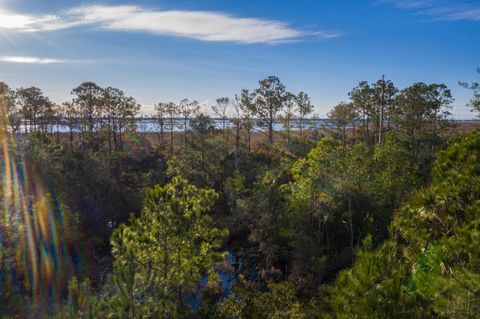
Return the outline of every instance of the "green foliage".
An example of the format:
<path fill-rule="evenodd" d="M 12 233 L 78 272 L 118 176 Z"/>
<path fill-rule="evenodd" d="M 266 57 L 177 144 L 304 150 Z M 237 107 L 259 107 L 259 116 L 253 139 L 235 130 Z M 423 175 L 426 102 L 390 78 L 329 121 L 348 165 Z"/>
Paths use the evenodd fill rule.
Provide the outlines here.
<path fill-rule="evenodd" d="M 214 138 L 204 139 L 201 143 L 193 144 L 189 148 L 184 148 L 176 153 L 168 162 L 167 174 L 170 176 L 179 176 L 187 180 L 191 183 L 199 187 L 213 187 L 218 184 L 223 176 L 224 165 L 224 160 L 227 154 L 226 146 L 221 138 L 215 137 Z"/>
<path fill-rule="evenodd" d="M 281 191 L 281 186 L 288 182 L 289 178 L 289 172 L 294 161 L 290 156 L 281 149 L 276 148 L 269 145 L 265 145 L 263 156 L 258 156 L 251 159 L 250 165 L 256 165 L 256 175 L 253 181 L 246 180 L 246 184 L 250 187 L 238 201 L 238 206 L 233 212 L 234 216 L 240 218 L 241 222 L 248 227 L 248 236 L 245 240 L 256 247 L 257 253 L 261 256 L 260 265 L 260 269 L 271 271 L 273 266 L 274 273 L 278 271 L 275 268 L 281 267 L 281 260 L 287 252 L 282 249 L 284 246 L 278 232 L 279 220 L 280 215 L 284 207 L 284 197 Z"/>
<path fill-rule="evenodd" d="M 402 211 L 395 223 L 397 232 L 406 243 L 405 254 L 414 266 L 412 276 L 415 292 L 430 302 L 433 311 L 441 316 L 462 318 L 475 317 L 480 303 L 476 295 L 480 290 L 480 272 L 478 268 L 480 252 L 476 243 L 479 237 L 480 187 L 480 133 L 474 133 L 451 145 L 446 151 L 441 153 L 433 168 L 433 186 L 420 194 L 411 205 Z"/>
<path fill-rule="evenodd" d="M 226 232 L 213 227 L 209 214 L 218 196 L 214 191 L 196 188 L 180 178 L 174 178 L 171 183 L 163 187 L 158 186 L 147 191 L 143 211 L 139 218 L 132 217 L 129 225 L 122 225 L 116 229 L 112 237 L 112 252 L 115 259 L 113 275 L 112 291 L 105 301 L 113 313 L 115 318 L 177 317 L 188 310 L 181 297 L 192 293 L 200 282 L 203 275 L 210 275 L 210 280 L 214 280 L 213 265 L 223 256 L 218 251 L 222 244 Z"/>
<path fill-rule="evenodd" d="M 263 80 L 259 81 L 259 87 L 255 91 L 255 103 L 251 105 L 253 114 L 256 115 L 259 120 L 259 124 L 267 129 L 269 143 L 273 144 L 274 121 L 278 114 L 284 107 L 289 95 L 286 91 L 286 87 L 281 82 L 279 78 L 275 76 L 270 76 Z"/>
<path fill-rule="evenodd" d="M 267 291 L 263 292 L 257 292 L 246 289 L 240 293 L 231 295 L 231 296 L 218 305 L 218 318 L 229 319 L 245 319 L 249 318 L 264 319 L 301 319 L 306 318 L 302 303 L 297 298 L 291 286 L 285 281 L 280 283 L 273 283 L 269 285 Z"/>
<path fill-rule="evenodd" d="M 56 179 L 53 172 L 61 171 L 61 159 L 65 157 L 64 147 L 59 143 L 57 143 L 51 135 L 43 132 L 36 132 L 27 136 L 22 147 L 22 151 L 26 156 L 30 164 L 36 169 L 40 170 L 43 176 L 50 179 L 49 183 Z"/>
<path fill-rule="evenodd" d="M 409 267 L 402 256 L 401 250 L 391 241 L 386 242 L 376 249 L 372 250 L 370 236 L 364 242 L 363 250 L 358 255 L 355 265 L 352 269 L 341 272 L 332 288 L 329 298 L 332 313 L 334 318 L 413 318 L 428 317 L 427 313 L 423 312 L 421 304 L 407 289 Z"/>
<path fill-rule="evenodd" d="M 347 139 L 347 130 L 352 128 L 348 127 L 353 125 L 357 119 L 357 114 L 353 103 L 348 103 L 342 102 L 335 106 L 328 114 L 328 118 L 330 122 L 334 125 L 335 131 L 336 136 L 345 143 Z"/>
<path fill-rule="evenodd" d="M 480 133 L 474 133 L 451 145 L 446 151 L 441 153 L 433 168 L 433 181 L 431 187 L 419 193 L 412 203 L 398 212 L 394 221 L 389 240 L 376 250 L 361 253 L 357 262 L 351 270 L 345 271 L 340 275 L 332 292 L 332 303 L 336 315 L 348 317 L 401 317 L 474 318 L 478 316 L 480 283 L 480 272 L 478 268 L 480 261 L 480 251 L 477 244 L 479 239 L 480 184 Z"/>
<path fill-rule="evenodd" d="M 382 144 L 385 132 L 391 130 L 390 124 L 395 103 L 394 102 L 398 90 L 391 81 L 386 81 L 383 77 L 375 83 L 370 84 L 366 81 L 361 81 L 349 94 L 352 104 L 341 104 L 333 109 L 329 117 L 336 125 L 341 127 L 348 123 L 352 129 L 353 136 L 365 143 L 372 144 Z"/>
<path fill-rule="evenodd" d="M 87 280 L 83 282 L 79 282 L 75 277 L 70 280 L 68 288 L 68 298 L 67 302 L 65 306 L 55 317 L 60 319 L 92 319 L 96 317 L 97 310 L 95 309 L 96 305 L 96 297 L 92 294 L 90 285 L 92 284 Z"/>
<path fill-rule="evenodd" d="M 392 210 L 408 197 L 411 187 L 415 185 L 416 181 L 413 175 L 405 172 L 405 168 L 412 166 L 408 154 L 396 146 L 391 139 L 372 149 L 363 144 L 358 144 L 352 147 L 335 140 L 323 139 L 314 150 L 310 152 L 307 158 L 297 161 L 291 170 L 293 181 L 283 187 L 287 200 L 287 208 L 284 213 L 280 233 L 288 242 L 289 247 L 293 250 L 293 267 L 292 280 L 304 280 L 305 275 L 310 273 L 315 278 L 326 275 L 333 270 L 343 267 L 353 256 L 353 250 L 359 240 L 371 233 L 376 244 L 386 237 L 386 229 L 390 221 Z M 312 285 L 314 281 L 306 279 L 305 283 Z"/>
<path fill-rule="evenodd" d="M 398 138 L 407 145 L 414 156 L 418 158 L 427 157 L 432 154 L 432 150 L 438 150 L 442 143 L 443 136 L 451 125 L 449 120 L 451 105 L 453 102 L 451 91 L 443 84 L 434 84 L 416 83 L 401 91 L 396 99 L 396 107 L 393 112 L 392 116 L 392 120 L 395 126 L 395 133 Z"/>
<path fill-rule="evenodd" d="M 299 119 L 298 126 L 300 133 L 300 137 L 303 137 L 303 133 L 305 128 L 305 121 L 306 117 L 312 113 L 314 108 L 314 107 L 311 102 L 310 97 L 303 91 L 299 93 L 298 94 L 295 98 L 297 106 L 297 110 Z"/>
<path fill-rule="evenodd" d="M 14 96 L 14 107 L 25 123 L 24 128 L 25 132 L 35 132 L 38 130 L 47 131 L 48 127 L 47 124 L 50 119 L 51 113 L 52 115 L 53 104 L 43 93 L 39 88 L 33 87 L 28 88 L 21 88 L 16 90 Z"/>
<path fill-rule="evenodd" d="M 480 119 L 480 83 L 476 82 L 472 83 L 460 82 L 459 84 L 463 87 L 464 87 L 473 91 L 473 96 L 470 101 L 469 106 L 471 107 L 471 111 L 477 113 L 477 117 L 479 117 Z M 479 73 L 480 75 L 480 68 L 477 68 L 477 73 Z"/>

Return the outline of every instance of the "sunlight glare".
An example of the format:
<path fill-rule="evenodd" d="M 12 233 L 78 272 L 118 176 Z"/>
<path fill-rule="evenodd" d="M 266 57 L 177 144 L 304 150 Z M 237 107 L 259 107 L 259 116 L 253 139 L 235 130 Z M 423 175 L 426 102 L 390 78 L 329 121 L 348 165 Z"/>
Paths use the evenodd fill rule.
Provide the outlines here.
<path fill-rule="evenodd" d="M 20 29 L 24 28 L 33 22 L 31 18 L 27 16 L 24 15 L 12 14 L 8 12 L 1 9 L 0 10 L 0 28 L 7 29 Z"/>

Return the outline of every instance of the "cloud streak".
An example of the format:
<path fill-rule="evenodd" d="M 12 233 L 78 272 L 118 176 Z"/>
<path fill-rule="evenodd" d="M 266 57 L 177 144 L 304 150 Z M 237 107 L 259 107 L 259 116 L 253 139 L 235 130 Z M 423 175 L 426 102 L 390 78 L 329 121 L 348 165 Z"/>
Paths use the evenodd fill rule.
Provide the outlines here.
<path fill-rule="evenodd" d="M 66 63 L 69 61 L 59 59 L 49 58 L 44 58 L 25 56 L 0 56 L 0 61 L 3 62 L 9 63 L 24 64 L 57 64 Z"/>
<path fill-rule="evenodd" d="M 377 0 L 378 3 L 384 4 L 386 3 L 394 5 L 396 8 L 413 10 L 416 14 L 432 16 L 444 20 L 463 20 L 480 21 L 480 2 L 461 0 L 427 0 L 423 1 L 415 0 Z"/>
<path fill-rule="evenodd" d="M 338 37 L 339 33 L 319 31 L 313 32 L 296 29 L 283 22 L 253 18 L 242 18 L 222 13 L 205 11 L 172 11 L 148 10 L 138 6 L 130 5 L 111 6 L 103 5 L 73 7 L 59 14 L 38 16 L 17 14 L 0 9 L 0 28 L 16 31 L 28 32 L 49 31 L 60 30 L 83 26 L 89 26 L 98 27 L 104 30 L 151 33 L 155 35 L 183 37 L 204 41 L 217 42 L 232 42 L 248 44 L 261 43 L 267 43 L 271 44 L 295 41 L 307 37 L 315 37 L 326 39 Z"/>

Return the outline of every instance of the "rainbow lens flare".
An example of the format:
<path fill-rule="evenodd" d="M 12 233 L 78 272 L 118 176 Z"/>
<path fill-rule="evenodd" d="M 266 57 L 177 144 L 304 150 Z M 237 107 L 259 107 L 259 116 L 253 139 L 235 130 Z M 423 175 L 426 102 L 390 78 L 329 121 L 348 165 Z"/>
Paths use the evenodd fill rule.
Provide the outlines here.
<path fill-rule="evenodd" d="M 55 193 L 49 194 L 46 190 L 39 173 L 27 166 L 24 157 L 19 150 L 18 144 L 9 121 L 8 102 L 6 97 L 0 91 L 0 141 L 1 145 L 0 162 L 0 173 L 1 177 L 0 192 L 0 202 L 3 206 L 3 210 L 0 215 L 0 302 L 7 304 L 17 303 L 26 312 L 25 317 L 28 313 L 45 314 L 53 313 L 65 297 L 69 278 L 82 274 L 83 263 L 78 250 L 75 246 L 74 230 L 75 216 L 69 213 L 65 206 Z"/>

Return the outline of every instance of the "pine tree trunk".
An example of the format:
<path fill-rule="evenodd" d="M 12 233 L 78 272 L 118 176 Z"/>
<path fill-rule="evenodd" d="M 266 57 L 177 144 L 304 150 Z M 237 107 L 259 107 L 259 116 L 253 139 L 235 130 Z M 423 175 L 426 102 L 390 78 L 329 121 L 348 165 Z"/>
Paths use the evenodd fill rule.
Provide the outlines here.
<path fill-rule="evenodd" d="M 269 144 L 273 145 L 273 123 L 273 114 L 270 110 L 268 126 L 268 138 Z"/>

